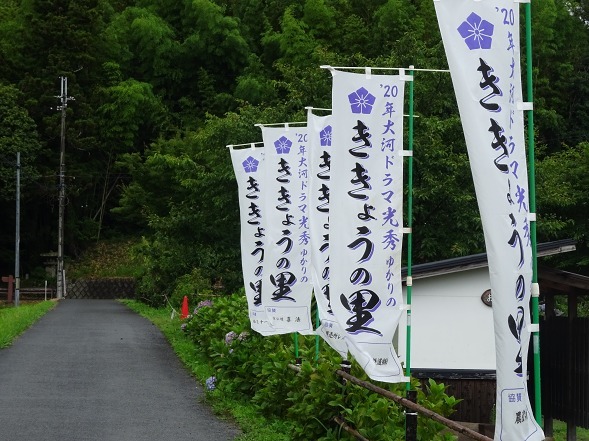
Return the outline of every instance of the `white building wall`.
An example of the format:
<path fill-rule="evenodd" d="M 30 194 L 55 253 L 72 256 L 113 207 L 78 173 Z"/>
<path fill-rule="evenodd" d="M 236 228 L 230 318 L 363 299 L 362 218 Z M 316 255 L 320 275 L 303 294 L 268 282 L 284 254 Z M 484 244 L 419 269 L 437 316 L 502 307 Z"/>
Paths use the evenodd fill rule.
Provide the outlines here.
<path fill-rule="evenodd" d="M 456 370 L 460 369 L 475 370 L 496 370 L 495 356 L 494 330 L 492 308 L 484 304 L 481 299 L 483 292 L 491 287 L 487 267 L 448 274 L 417 279 L 413 279 L 412 300 L 411 356 L 411 369 L 417 369 Z M 403 319 L 399 326 L 398 339 L 398 352 L 404 361 L 406 352 L 406 321 Z"/>

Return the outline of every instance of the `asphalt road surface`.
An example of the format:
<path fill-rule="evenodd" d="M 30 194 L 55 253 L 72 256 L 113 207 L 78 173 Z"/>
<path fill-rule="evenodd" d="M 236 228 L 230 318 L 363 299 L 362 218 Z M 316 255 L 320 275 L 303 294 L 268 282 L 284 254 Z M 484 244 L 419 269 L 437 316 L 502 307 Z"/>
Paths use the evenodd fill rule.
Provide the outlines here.
<path fill-rule="evenodd" d="M 64 300 L 16 340 L 10 348 L 0 349 L 0 441 L 7 441 L 138 441 L 142 440 L 173 441 L 221 441 L 232 440 L 240 433 L 235 426 L 216 417 L 203 401 L 204 393 L 201 386 L 184 369 L 160 331 L 148 321 L 116 301 L 104 300 Z"/>

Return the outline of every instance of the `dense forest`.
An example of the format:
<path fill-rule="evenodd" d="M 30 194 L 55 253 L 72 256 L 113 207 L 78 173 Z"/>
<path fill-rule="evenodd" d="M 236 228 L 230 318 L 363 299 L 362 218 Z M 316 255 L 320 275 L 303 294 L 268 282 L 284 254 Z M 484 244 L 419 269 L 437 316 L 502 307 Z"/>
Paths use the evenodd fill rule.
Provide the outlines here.
<path fill-rule="evenodd" d="M 21 273 L 36 273 L 43 260 L 41 254 L 57 249 L 60 132 L 61 116 L 59 110 L 60 76 L 67 76 L 69 82 L 66 133 L 66 200 L 65 255 L 68 260 L 76 259 L 93 243 L 107 239 L 135 238 L 137 255 L 142 259 L 141 289 L 147 292 L 170 292 L 183 276 L 223 281 L 229 290 L 240 285 L 238 207 L 236 186 L 226 145 L 261 141 L 261 132 L 253 124 L 305 120 L 305 106 L 330 107 L 332 77 L 319 65 L 401 67 L 440 69 L 448 68 L 431 0 L 1 0 L 0 13 L 0 273 L 8 274 L 14 271 L 16 151 L 21 153 Z M 533 3 L 533 64 L 539 242 L 574 237 L 578 251 L 562 256 L 551 264 L 589 275 L 589 4 L 584 0 L 545 0 Z M 463 135 L 449 73 L 417 72 L 415 78 L 415 143 L 414 260 L 419 263 L 485 251 Z"/>

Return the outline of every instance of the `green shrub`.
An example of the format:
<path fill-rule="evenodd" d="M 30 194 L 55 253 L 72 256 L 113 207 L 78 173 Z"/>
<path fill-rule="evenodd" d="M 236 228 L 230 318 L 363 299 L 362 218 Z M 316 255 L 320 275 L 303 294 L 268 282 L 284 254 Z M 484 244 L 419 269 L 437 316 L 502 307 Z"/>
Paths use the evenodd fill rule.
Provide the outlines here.
<path fill-rule="evenodd" d="M 178 278 L 170 298 L 170 302 L 174 308 L 178 308 L 181 306 L 184 296 L 187 296 L 189 301 L 189 305 L 196 305 L 200 299 L 204 299 L 209 298 L 213 295 L 213 291 L 210 279 L 204 276 L 200 270 L 195 268 L 189 273 Z"/>
<path fill-rule="evenodd" d="M 129 240 L 121 240 L 101 241 L 88 248 L 80 258 L 67 264 L 68 276 L 75 279 L 80 278 L 130 277 L 135 277 L 141 272 L 140 263 L 133 251 L 134 247 L 137 243 L 139 239 L 131 239 Z"/>
<path fill-rule="evenodd" d="M 320 359 L 312 364 L 309 360 L 314 360 L 315 336 L 298 336 L 298 351 L 304 360 L 298 373 L 288 367 L 295 360 L 293 339 L 289 334 L 263 337 L 250 329 L 245 296 L 241 293 L 236 295 L 215 297 L 197 304 L 185 327 L 186 334 L 207 354 L 214 369 L 216 389 L 221 393 L 244 399 L 255 405 L 260 413 L 270 417 L 286 419 L 294 423 L 291 435 L 293 441 L 353 439 L 349 434 L 340 430 L 331 420 L 338 415 L 368 439 L 383 441 L 399 441 L 405 438 L 405 426 L 404 408 L 379 395 L 350 383 L 344 384 L 335 372 L 341 361 L 338 354 L 326 345 L 322 346 Z M 417 380 L 411 380 L 418 389 L 418 402 L 426 407 L 446 416 L 452 413 L 458 401 L 446 394 L 446 386 L 432 381 L 422 388 Z M 429 441 L 442 441 L 454 439 L 451 435 L 442 433 L 443 425 L 425 418 L 419 418 L 418 440 Z M 405 384 L 381 384 L 382 387 L 399 395 L 404 395 Z M 354 363 L 352 374 L 360 379 L 368 380 L 367 375 Z"/>

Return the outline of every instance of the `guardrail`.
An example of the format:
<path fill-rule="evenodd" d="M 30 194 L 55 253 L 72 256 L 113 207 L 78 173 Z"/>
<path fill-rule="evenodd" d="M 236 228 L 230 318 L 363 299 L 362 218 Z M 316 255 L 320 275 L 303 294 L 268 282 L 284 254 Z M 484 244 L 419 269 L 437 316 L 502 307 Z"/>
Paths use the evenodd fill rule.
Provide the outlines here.
<path fill-rule="evenodd" d="M 44 288 L 40 287 L 26 288 L 21 287 L 19 290 L 19 294 L 20 300 L 40 300 L 51 299 L 56 297 L 56 290 L 53 288 Z M 12 293 L 6 288 L 0 288 L 0 298 L 5 298 L 8 302 L 12 302 L 14 295 L 14 289 Z"/>

